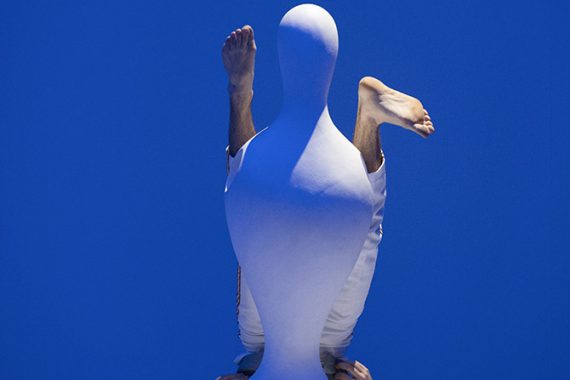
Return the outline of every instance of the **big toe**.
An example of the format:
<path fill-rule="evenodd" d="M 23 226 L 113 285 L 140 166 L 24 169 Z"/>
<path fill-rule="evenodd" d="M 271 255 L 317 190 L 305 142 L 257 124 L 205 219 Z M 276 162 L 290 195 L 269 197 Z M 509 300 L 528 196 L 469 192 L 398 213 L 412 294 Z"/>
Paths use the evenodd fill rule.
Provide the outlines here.
<path fill-rule="evenodd" d="M 425 138 L 426 138 L 434 131 L 433 127 L 427 125 L 422 123 L 423 124 L 418 123 L 416 124 L 414 124 L 414 128 L 413 129 L 416 133 Z"/>
<path fill-rule="evenodd" d="M 244 32 L 245 30 L 248 34 L 248 37 L 250 34 L 253 38 L 253 28 L 249 25 L 245 25 L 241 28 Z"/>
<path fill-rule="evenodd" d="M 248 31 L 247 46 L 254 49 L 256 48 L 254 36 L 254 32 L 253 28 L 249 25 L 245 25 L 242 29 L 242 30 L 246 30 Z"/>
<path fill-rule="evenodd" d="M 242 29 L 241 33 L 242 39 L 242 46 L 247 46 L 250 36 L 250 30 L 248 29 Z"/>

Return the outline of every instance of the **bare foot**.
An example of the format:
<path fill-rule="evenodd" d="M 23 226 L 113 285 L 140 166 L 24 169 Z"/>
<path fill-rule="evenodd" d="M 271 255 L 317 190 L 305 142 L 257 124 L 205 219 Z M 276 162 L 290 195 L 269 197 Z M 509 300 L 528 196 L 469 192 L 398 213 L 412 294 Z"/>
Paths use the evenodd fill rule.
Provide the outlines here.
<path fill-rule="evenodd" d="M 408 129 L 416 133 L 425 138 L 434 132 L 434 128 L 430 117 L 419 100 L 415 98 L 392 89 L 373 77 L 368 76 L 361 79 L 359 86 L 359 101 L 361 105 L 361 110 L 362 116 L 371 117 L 376 124 L 389 123 Z"/>
<path fill-rule="evenodd" d="M 231 94 L 243 94 L 247 95 L 252 94 L 252 90 L 254 71 L 254 64 L 256 48 L 252 26 L 246 25 L 245 26 L 232 32 L 226 39 L 222 49 L 222 57 L 224 66 L 228 74 L 229 83 L 228 88 Z"/>

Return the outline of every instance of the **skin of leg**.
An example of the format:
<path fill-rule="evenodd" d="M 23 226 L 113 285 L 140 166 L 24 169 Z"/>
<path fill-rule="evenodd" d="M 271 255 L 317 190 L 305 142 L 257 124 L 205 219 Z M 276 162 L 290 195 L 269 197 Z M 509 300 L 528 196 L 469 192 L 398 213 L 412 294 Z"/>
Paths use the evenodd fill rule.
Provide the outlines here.
<path fill-rule="evenodd" d="M 381 165 L 383 161 L 381 153 L 381 142 L 379 130 L 379 126 L 374 119 L 366 112 L 362 110 L 362 100 L 359 95 L 358 107 L 353 138 L 353 143 L 360 151 L 364 160 L 368 172 L 370 173 L 376 171 Z"/>
<path fill-rule="evenodd" d="M 230 91 L 230 111 L 229 134 L 229 152 L 233 157 L 244 144 L 256 134 L 252 118 L 251 105 L 253 94 L 249 96 L 241 94 L 235 94 Z"/>
<path fill-rule="evenodd" d="M 227 38 L 222 49 L 222 57 L 225 68 L 228 74 L 228 90 L 230 105 L 230 115 L 228 136 L 229 140 L 229 153 L 233 157 L 241 147 L 246 142 L 256 134 L 252 117 L 251 106 L 253 98 L 253 84 L 254 62 L 256 47 L 253 34 L 253 30 L 249 25 L 245 25 L 243 28 L 234 30 Z"/>

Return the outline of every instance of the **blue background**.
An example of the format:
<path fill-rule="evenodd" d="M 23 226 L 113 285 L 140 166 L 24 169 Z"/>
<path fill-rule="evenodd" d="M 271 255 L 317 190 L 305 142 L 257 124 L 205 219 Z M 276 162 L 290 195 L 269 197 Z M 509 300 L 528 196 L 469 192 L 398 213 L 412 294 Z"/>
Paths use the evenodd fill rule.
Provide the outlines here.
<path fill-rule="evenodd" d="M 234 309 L 236 264 L 226 227 L 223 206 L 228 113 L 225 76 L 220 53 L 225 36 L 247 22 L 255 28 L 258 49 L 253 112 L 257 130 L 269 124 L 279 111 L 281 92 L 275 36 L 280 17 L 297 2 L 233 1 L 190 2 L 51 1 L 47 2 L 2 2 L 0 10 L 0 379 L 210 379 L 233 370 L 232 358 L 240 352 Z M 380 258 L 367 306 L 356 331 L 350 356 L 368 365 L 375 379 L 569 379 L 569 291 L 566 207 L 568 167 L 566 102 L 553 85 L 568 73 L 567 60 L 556 57 L 566 24 L 560 9 L 547 15 L 547 2 L 387 1 L 319 1 L 335 17 L 340 35 L 340 52 L 329 101 L 333 120 L 348 138 L 352 137 L 359 77 L 375 75 L 389 85 L 422 99 L 438 129 L 428 141 L 391 125 L 381 130 L 387 160 L 388 196 Z"/>

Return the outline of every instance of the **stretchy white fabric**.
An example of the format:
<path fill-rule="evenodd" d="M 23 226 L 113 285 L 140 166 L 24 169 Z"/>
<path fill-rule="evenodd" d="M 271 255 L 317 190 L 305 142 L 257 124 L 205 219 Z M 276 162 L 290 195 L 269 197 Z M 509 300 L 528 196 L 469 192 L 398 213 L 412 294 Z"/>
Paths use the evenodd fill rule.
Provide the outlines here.
<path fill-rule="evenodd" d="M 238 152 L 240 162 L 236 174 L 229 178 L 224 195 L 226 218 L 232 244 L 261 320 L 264 336 L 263 358 L 254 376 L 256 380 L 326 380 L 320 360 L 320 342 L 327 317 L 357 262 L 368 234 L 374 209 L 373 191 L 361 153 L 334 125 L 328 110 L 328 95 L 338 51 L 338 33 L 333 17 L 321 7 L 309 3 L 292 8 L 282 19 L 278 31 L 278 50 L 283 83 L 283 105 L 277 118 L 268 128 L 252 137 Z"/>
<path fill-rule="evenodd" d="M 329 364 L 330 368 L 325 368 L 327 374 L 334 374 L 333 362 L 327 362 L 326 355 L 336 358 L 344 358 L 345 351 L 351 342 L 354 328 L 364 308 L 375 269 L 379 244 L 382 238 L 382 226 L 386 196 L 385 156 L 382 151 L 382 165 L 375 171 L 367 174 L 373 190 L 374 208 L 369 231 L 357 261 L 333 306 L 327 318 L 321 337 L 320 346 L 321 362 Z M 246 356 L 262 352 L 264 348 L 264 336 L 263 329 L 259 315 L 245 277 L 238 267 L 237 301 L 236 305 L 239 329 L 239 337 L 246 351 L 238 355 L 234 360 L 241 370 L 247 373 L 254 371 L 259 364 L 260 356 L 256 356 L 246 363 L 241 362 Z M 227 185 L 231 184 L 241 165 L 243 154 L 237 154 L 234 158 L 229 154 L 229 144 L 226 148 L 227 176 Z M 267 127 L 258 132 L 263 132 Z"/>

